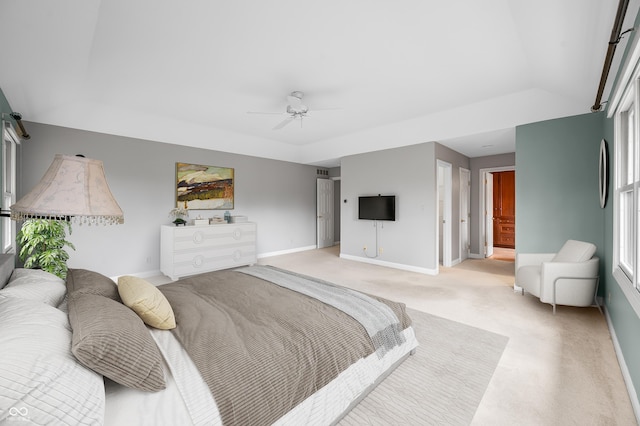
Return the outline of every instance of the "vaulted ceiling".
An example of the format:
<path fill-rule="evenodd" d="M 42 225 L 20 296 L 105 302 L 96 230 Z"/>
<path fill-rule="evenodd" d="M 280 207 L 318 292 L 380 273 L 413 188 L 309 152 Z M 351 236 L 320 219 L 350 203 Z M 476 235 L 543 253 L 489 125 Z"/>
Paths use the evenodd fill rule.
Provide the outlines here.
<path fill-rule="evenodd" d="M 346 155 L 436 140 L 470 157 L 515 151 L 515 125 L 589 112 L 593 104 L 617 7 L 614 0 L 400 0 L 301 1 L 297 0 L 174 1 L 158 0 L 0 0 L 0 37 L 3 42 L 0 86 L 14 110 L 22 114 L 24 120 L 112 134 L 318 165 L 335 165 Z M 286 119 L 287 97 L 293 90 L 305 93 L 301 103 L 309 109 L 305 117 L 274 129 Z M 626 18 L 634 22 L 638 0 L 632 1 Z"/>

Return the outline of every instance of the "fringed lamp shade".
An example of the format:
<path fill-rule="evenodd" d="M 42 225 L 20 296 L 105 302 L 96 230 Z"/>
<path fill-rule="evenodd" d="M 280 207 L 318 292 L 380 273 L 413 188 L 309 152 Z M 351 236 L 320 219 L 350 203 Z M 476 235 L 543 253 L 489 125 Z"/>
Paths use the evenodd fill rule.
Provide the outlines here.
<path fill-rule="evenodd" d="M 26 195 L 15 204 L 10 207 L 12 220 L 22 220 L 31 218 L 54 219 L 70 217 L 73 222 L 81 224 L 118 224 L 125 223 L 122 210 L 114 198 L 106 181 L 102 161 L 76 156 L 69 156 L 57 154 L 48 170 L 37 185 Z"/>

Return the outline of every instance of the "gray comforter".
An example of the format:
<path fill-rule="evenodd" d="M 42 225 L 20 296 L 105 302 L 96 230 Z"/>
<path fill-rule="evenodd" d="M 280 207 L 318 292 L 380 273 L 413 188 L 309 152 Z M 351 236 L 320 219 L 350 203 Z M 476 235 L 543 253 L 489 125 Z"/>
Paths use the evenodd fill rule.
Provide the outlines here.
<path fill-rule="evenodd" d="M 255 276 L 235 271 L 227 270 L 198 275 L 159 287 L 174 309 L 177 325 L 173 333 L 185 348 L 211 390 L 225 425 L 269 425 L 326 384 L 357 360 L 373 353 L 375 348 L 369 333 L 361 323 L 335 307 L 314 298 L 269 282 Z M 394 315 L 401 330 L 411 324 L 402 304 L 374 298 L 383 302 Z"/>

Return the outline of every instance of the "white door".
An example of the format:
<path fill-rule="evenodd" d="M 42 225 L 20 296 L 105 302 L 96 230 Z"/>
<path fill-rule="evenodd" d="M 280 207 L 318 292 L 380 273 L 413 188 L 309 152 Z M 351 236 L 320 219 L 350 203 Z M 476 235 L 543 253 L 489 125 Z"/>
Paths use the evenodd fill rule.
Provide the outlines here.
<path fill-rule="evenodd" d="M 333 180 L 327 179 L 317 179 L 317 248 L 322 248 L 332 246 L 334 245 L 334 190 L 334 184 Z"/>
<path fill-rule="evenodd" d="M 438 169 L 438 181 L 437 185 L 438 191 L 439 209 L 438 213 L 439 225 L 439 241 L 442 241 L 439 245 L 439 259 L 444 267 L 449 267 L 452 265 L 451 246 L 451 225 L 452 185 L 452 164 L 439 160 L 437 161 Z"/>
<path fill-rule="evenodd" d="M 485 257 L 489 257 L 493 255 L 493 174 L 487 171 L 485 174 L 485 186 L 484 184 L 485 192 L 484 196 L 485 218 Z"/>
<path fill-rule="evenodd" d="M 460 250 L 460 260 L 461 262 L 468 258 L 470 247 L 470 171 L 462 168 L 460 170 L 460 245 L 459 243 Z"/>

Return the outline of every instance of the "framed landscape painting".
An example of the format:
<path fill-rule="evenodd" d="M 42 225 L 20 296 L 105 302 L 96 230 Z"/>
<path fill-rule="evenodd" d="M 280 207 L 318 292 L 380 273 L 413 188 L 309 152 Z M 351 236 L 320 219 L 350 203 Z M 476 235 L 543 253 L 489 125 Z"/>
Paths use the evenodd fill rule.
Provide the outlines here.
<path fill-rule="evenodd" d="M 234 169 L 222 167 L 182 163 L 176 162 L 176 201 L 177 207 L 193 210 L 225 210 L 234 208 Z"/>

